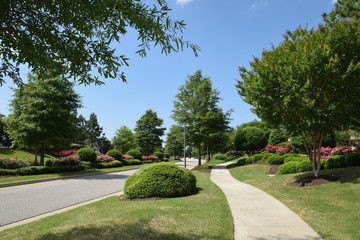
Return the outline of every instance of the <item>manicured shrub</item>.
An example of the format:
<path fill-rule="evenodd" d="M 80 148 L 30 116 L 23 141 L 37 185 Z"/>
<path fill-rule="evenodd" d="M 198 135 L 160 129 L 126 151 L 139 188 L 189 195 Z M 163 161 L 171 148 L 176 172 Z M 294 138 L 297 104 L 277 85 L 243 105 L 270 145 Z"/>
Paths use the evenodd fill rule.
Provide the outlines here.
<path fill-rule="evenodd" d="M 282 142 L 286 141 L 287 137 L 286 138 L 286 134 L 283 130 L 277 129 L 273 129 L 275 130 L 272 130 L 269 136 L 268 140 L 268 144 L 271 145 L 276 145 Z"/>
<path fill-rule="evenodd" d="M 235 137 L 235 149 L 237 150 L 244 151 L 248 151 L 250 152 L 259 150 L 265 147 L 267 143 L 268 137 L 268 136 L 265 131 L 259 128 L 255 127 L 245 127 L 237 130 Z"/>
<path fill-rule="evenodd" d="M 170 158 L 170 154 L 168 153 L 164 153 L 164 158 L 170 159 L 168 158 Z"/>
<path fill-rule="evenodd" d="M 227 158 L 226 154 L 217 153 L 219 154 L 215 154 L 213 157 L 214 159 L 221 160 L 226 160 Z"/>
<path fill-rule="evenodd" d="M 304 157 L 306 156 L 302 157 L 288 157 L 284 159 L 284 163 L 290 162 L 293 161 L 305 161 L 305 160 L 309 161 L 308 157 Z"/>
<path fill-rule="evenodd" d="M 91 163 L 90 162 L 80 161 L 79 164 L 79 166 L 85 169 L 87 169 L 91 167 Z"/>
<path fill-rule="evenodd" d="M 269 153 L 263 152 L 263 156 L 262 161 L 266 161 L 270 156 L 275 155 L 274 153 Z"/>
<path fill-rule="evenodd" d="M 175 197 L 188 195 L 195 189 L 196 185 L 196 178 L 190 170 L 183 168 L 179 167 L 172 163 L 159 163 L 150 165 L 138 172 L 132 175 L 126 180 L 124 188 L 125 197 L 130 198 L 162 197 Z"/>
<path fill-rule="evenodd" d="M 115 149 L 112 149 L 110 150 L 105 154 L 112 157 L 116 160 L 122 160 L 122 154 L 119 150 Z"/>
<path fill-rule="evenodd" d="M 75 166 L 79 164 L 80 163 L 80 159 L 79 156 L 75 155 L 74 156 L 70 156 L 62 157 L 58 159 L 51 159 L 47 161 L 46 161 L 45 165 L 48 166 L 58 167 L 59 166 Z"/>
<path fill-rule="evenodd" d="M 121 167 L 123 166 L 121 162 L 122 161 L 116 160 L 114 160 L 110 162 L 101 162 L 96 165 L 97 167 L 102 168 L 108 168 Z"/>
<path fill-rule="evenodd" d="M 360 152 L 351 152 L 346 154 L 346 158 L 347 166 L 356 166 L 360 165 Z"/>
<path fill-rule="evenodd" d="M 122 161 L 125 161 L 125 164 L 123 163 L 125 165 L 139 165 L 143 163 L 139 160 L 137 159 L 126 159 Z"/>
<path fill-rule="evenodd" d="M 346 167 L 347 165 L 346 156 L 344 155 L 335 155 L 327 159 L 327 160 L 325 164 L 325 169 L 330 169 Z"/>
<path fill-rule="evenodd" d="M 294 162 L 290 161 L 292 162 L 287 162 L 282 165 L 278 168 L 278 174 L 282 175 L 283 174 L 288 174 L 297 173 L 297 162 Z"/>
<path fill-rule="evenodd" d="M 158 159 L 162 160 L 164 157 L 164 153 L 159 151 L 157 151 L 152 154 L 157 157 L 158 157 Z"/>
<path fill-rule="evenodd" d="M 309 160 L 303 160 L 301 161 L 292 161 L 285 163 L 279 167 L 278 172 L 280 174 L 290 174 L 300 172 L 310 171 L 313 169 Z"/>
<path fill-rule="evenodd" d="M 237 163 L 238 166 L 242 166 L 246 164 L 246 158 L 242 158 L 238 160 Z"/>
<path fill-rule="evenodd" d="M 80 165 L 72 166 L 60 166 L 54 167 L 44 166 L 36 166 L 26 167 L 15 169 L 0 169 L 0 175 L 29 175 L 44 174 L 53 173 L 66 172 L 70 172 L 83 170 L 86 168 L 85 167 L 79 164 Z"/>
<path fill-rule="evenodd" d="M 140 160 L 142 159 L 142 155 L 141 152 L 135 149 L 131 149 L 125 154 L 133 156 L 135 160 L 136 159 Z"/>
<path fill-rule="evenodd" d="M 94 150 L 95 149 L 89 148 L 82 148 L 78 150 L 76 154 L 80 157 L 80 161 L 85 161 L 93 163 L 93 164 L 96 163 L 97 156 Z"/>
<path fill-rule="evenodd" d="M 284 161 L 282 156 L 275 154 L 273 154 L 273 155 L 267 158 L 266 161 L 270 164 L 275 165 L 279 165 L 285 163 L 282 161 Z"/>
<path fill-rule="evenodd" d="M 28 163 L 23 160 L 19 159 L 15 157 L 5 158 L 1 158 L 0 156 L 0 168 L 7 169 L 15 169 L 29 166 L 29 163 Z"/>

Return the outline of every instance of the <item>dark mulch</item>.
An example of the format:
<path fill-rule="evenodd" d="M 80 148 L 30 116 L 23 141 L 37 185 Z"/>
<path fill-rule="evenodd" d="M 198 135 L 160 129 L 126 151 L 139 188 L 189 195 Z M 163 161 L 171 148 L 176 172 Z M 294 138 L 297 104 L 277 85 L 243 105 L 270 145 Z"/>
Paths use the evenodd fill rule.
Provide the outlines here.
<path fill-rule="evenodd" d="M 278 171 L 278 169 L 280 165 L 271 165 L 271 168 L 267 174 L 275 175 Z"/>
<path fill-rule="evenodd" d="M 334 175 L 320 175 L 320 176 L 316 178 L 315 176 L 311 175 L 312 176 L 307 176 L 297 180 L 293 182 L 291 182 L 287 184 L 288 186 L 297 187 L 305 187 L 316 186 L 329 183 L 332 182 L 338 181 L 340 179 L 336 176 Z"/>
<path fill-rule="evenodd" d="M 211 173 L 211 170 L 213 169 L 209 168 L 205 168 L 201 169 L 197 169 L 197 171 L 202 172 Z"/>

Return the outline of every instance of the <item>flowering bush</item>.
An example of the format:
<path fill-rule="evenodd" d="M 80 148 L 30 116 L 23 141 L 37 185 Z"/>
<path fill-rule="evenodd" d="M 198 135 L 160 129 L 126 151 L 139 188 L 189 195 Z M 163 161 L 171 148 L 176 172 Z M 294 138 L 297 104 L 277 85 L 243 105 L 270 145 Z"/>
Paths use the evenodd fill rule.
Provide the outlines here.
<path fill-rule="evenodd" d="M 340 147 L 333 148 L 329 147 L 321 147 L 320 151 L 321 157 L 321 159 L 327 159 L 333 156 L 334 155 L 344 155 L 345 153 L 352 152 L 360 152 L 360 151 L 359 147 L 344 146 L 340 146 Z"/>
<path fill-rule="evenodd" d="M 135 158 L 131 155 L 126 154 L 122 154 L 123 159 L 132 159 Z"/>
<path fill-rule="evenodd" d="M 77 151 L 77 149 L 67 149 L 69 150 L 64 150 L 57 152 L 55 152 L 56 155 L 61 156 L 69 156 L 76 153 Z"/>
<path fill-rule="evenodd" d="M 13 169 L 25 167 L 31 165 L 23 160 L 19 159 L 16 157 L 8 157 L 4 158 L 0 157 L 0 168 L 7 169 Z"/>
<path fill-rule="evenodd" d="M 115 160 L 116 159 L 112 157 L 104 154 L 97 156 L 97 162 L 110 162 Z"/>
<path fill-rule="evenodd" d="M 283 147 L 282 147 L 274 145 L 268 145 L 261 151 L 268 153 L 275 153 L 281 155 L 288 153 L 293 153 L 294 151 L 294 146 L 291 144 L 287 144 Z"/>

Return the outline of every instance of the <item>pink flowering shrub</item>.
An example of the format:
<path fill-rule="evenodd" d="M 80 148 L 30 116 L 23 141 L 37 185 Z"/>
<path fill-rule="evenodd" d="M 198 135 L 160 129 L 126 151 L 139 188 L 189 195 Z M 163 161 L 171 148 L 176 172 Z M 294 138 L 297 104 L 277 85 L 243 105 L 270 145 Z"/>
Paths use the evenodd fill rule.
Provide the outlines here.
<path fill-rule="evenodd" d="M 126 154 L 122 154 L 123 159 L 132 159 L 135 158 L 131 155 Z"/>
<path fill-rule="evenodd" d="M 17 157 L 6 157 L 4 158 L 0 157 L 0 168 L 7 169 L 13 169 L 25 167 L 29 166 L 30 164 L 21 159 L 20 159 Z"/>
<path fill-rule="evenodd" d="M 264 148 L 262 150 L 263 152 L 270 153 L 275 153 L 281 155 L 289 153 L 293 153 L 294 152 L 294 148 L 293 145 L 289 144 L 287 144 L 283 147 L 282 147 L 274 145 L 268 145 Z"/>
<path fill-rule="evenodd" d="M 61 156 L 68 156 L 76 153 L 78 149 L 67 149 L 69 150 L 64 150 L 57 152 L 55 152 L 56 155 Z"/>
<path fill-rule="evenodd" d="M 97 156 L 97 162 L 110 162 L 116 159 L 112 157 L 104 154 L 100 154 L 102 155 Z"/>
<path fill-rule="evenodd" d="M 327 159 L 335 155 L 342 155 L 348 152 L 360 152 L 360 151 L 359 147 L 344 146 L 340 146 L 340 147 L 333 148 L 329 147 L 321 147 L 320 151 L 321 159 Z"/>

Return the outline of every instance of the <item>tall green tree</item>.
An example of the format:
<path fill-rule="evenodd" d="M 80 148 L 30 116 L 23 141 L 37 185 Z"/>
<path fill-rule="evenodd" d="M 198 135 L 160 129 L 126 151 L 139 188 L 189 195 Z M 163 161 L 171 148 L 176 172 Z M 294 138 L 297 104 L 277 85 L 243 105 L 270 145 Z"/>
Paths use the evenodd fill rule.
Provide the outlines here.
<path fill-rule="evenodd" d="M 329 14 L 331 20 L 333 21 L 336 19 L 340 18 L 344 19 L 355 18 L 360 18 L 360 0 L 337 0 L 334 6 L 334 7 L 333 11 Z M 327 17 L 326 13 L 325 15 L 325 19 Z"/>
<path fill-rule="evenodd" d="M 105 154 L 110 150 L 113 149 L 113 146 L 111 142 L 105 135 L 105 133 L 102 133 L 101 138 L 100 136 L 97 140 L 97 145 L 99 149 L 100 153 Z"/>
<path fill-rule="evenodd" d="M 131 129 L 126 126 L 121 126 L 116 132 L 114 137 L 112 140 L 112 142 L 115 148 L 119 150 L 120 152 L 124 154 L 131 149 L 134 149 L 136 146 L 135 140 L 135 136 Z"/>
<path fill-rule="evenodd" d="M 193 144 L 198 150 L 198 155 L 199 165 L 201 165 L 201 156 L 203 147 L 207 147 L 211 148 L 217 144 L 223 133 L 227 131 L 229 128 L 230 115 L 231 111 L 224 113 L 222 109 L 218 106 L 220 99 L 218 90 L 212 88 L 212 83 L 209 77 L 203 77 L 200 70 L 189 76 L 184 85 L 180 86 L 179 92 L 176 96 L 176 101 L 174 101 L 174 106 L 172 118 L 181 125 L 186 125 L 187 131 L 187 138 L 191 144 Z"/>
<path fill-rule="evenodd" d="M 178 125 L 172 125 L 170 128 L 166 138 L 166 151 L 174 156 L 179 155 L 183 155 L 184 147 L 184 128 Z"/>
<path fill-rule="evenodd" d="M 28 83 L 21 86 L 21 88 L 14 89 L 14 94 L 10 104 L 12 113 L 9 115 L 8 128 L 8 132 L 14 146 L 33 149 L 40 153 L 40 163 L 44 165 L 44 154 L 46 149 L 50 147 L 57 147 L 55 148 L 67 147 L 73 141 L 76 136 L 77 109 L 81 106 L 80 97 L 73 89 L 73 84 L 58 76 L 50 74 L 45 78 L 40 77 L 28 74 Z"/>
<path fill-rule="evenodd" d="M 150 155 L 157 149 L 162 147 L 162 141 L 161 136 L 163 136 L 166 129 L 162 127 L 163 121 L 162 119 L 158 118 L 157 113 L 150 109 L 149 108 L 141 117 L 136 123 L 135 131 L 136 133 L 136 140 L 137 144 L 141 147 L 143 151 L 142 153 L 146 155 Z"/>
<path fill-rule="evenodd" d="M 251 69 L 240 68 L 240 74 L 242 79 L 237 86 L 239 93 L 246 102 L 254 106 L 253 111 L 262 119 L 274 125 L 282 125 L 290 134 L 302 136 L 308 156 L 312 163 L 315 177 L 319 176 L 320 168 L 320 148 L 326 135 L 336 130 L 348 129 L 349 126 L 360 126 L 360 112 L 358 108 L 360 101 L 360 83 L 359 79 L 360 73 L 360 23 L 358 18 L 353 18 L 349 20 L 338 20 L 334 22 L 321 25 L 316 29 L 307 30 L 300 27 L 294 31 L 284 35 L 285 39 L 278 47 L 274 47 L 270 50 L 264 50 L 261 59 L 256 58 L 250 63 Z"/>
<path fill-rule="evenodd" d="M 102 133 L 103 129 L 99 124 L 95 113 L 91 113 L 89 117 L 89 121 L 88 119 L 85 124 L 86 132 L 86 142 L 88 146 L 92 148 L 93 147 L 97 146 L 97 143 Z"/>
<path fill-rule="evenodd" d="M 9 147 L 11 144 L 11 142 L 8 134 L 6 130 L 8 125 L 6 119 L 4 115 L 0 114 L 0 143 L 4 146 Z"/>
<path fill-rule="evenodd" d="M 173 20 L 169 15 L 170 10 L 165 0 L 155 0 L 151 1 L 141 0 L 114 0 L 92 1 L 55 0 L 49 1 L 21 1 L 9 0 L 0 2 L 0 55 L 2 60 L 0 66 L 0 85 L 5 82 L 5 76 L 11 77 L 16 84 L 22 83 L 19 72 L 19 64 L 27 64 L 32 71 L 42 75 L 49 69 L 53 69 L 58 74 L 66 74 L 66 77 L 75 77 L 81 84 L 103 84 L 98 77 L 126 79 L 121 67 L 128 65 L 128 58 L 115 50 L 114 43 L 119 42 L 129 29 L 134 29 L 138 34 L 139 45 L 136 53 L 144 57 L 152 45 L 161 47 L 161 53 L 168 54 L 172 52 L 182 51 L 184 47 L 191 48 L 196 56 L 199 49 L 196 45 L 184 40 L 181 36 L 186 24 L 181 20 Z M 100 75 L 93 75 L 94 71 Z"/>

